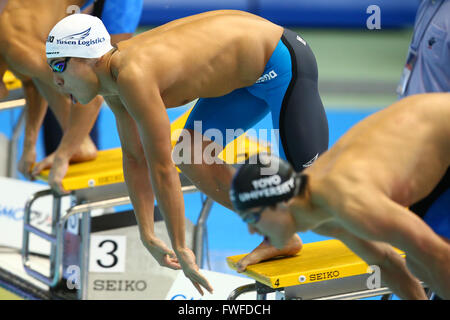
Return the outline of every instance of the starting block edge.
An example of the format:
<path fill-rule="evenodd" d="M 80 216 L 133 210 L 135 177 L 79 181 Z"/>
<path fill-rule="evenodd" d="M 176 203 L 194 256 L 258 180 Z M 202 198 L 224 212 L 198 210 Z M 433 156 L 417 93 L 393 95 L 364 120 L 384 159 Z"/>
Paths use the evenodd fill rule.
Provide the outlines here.
<path fill-rule="evenodd" d="M 296 255 L 292 257 L 279 257 L 261 262 L 247 267 L 243 274 L 257 281 L 274 289 L 313 283 L 334 279 L 338 279 L 372 273 L 367 264 L 340 241 L 332 239 L 305 244 L 302 250 Z M 231 256 L 226 259 L 228 265 L 231 269 L 236 270 L 238 261 L 248 254 L 240 254 L 242 255 Z M 402 251 L 395 249 L 398 253 L 404 256 Z"/>

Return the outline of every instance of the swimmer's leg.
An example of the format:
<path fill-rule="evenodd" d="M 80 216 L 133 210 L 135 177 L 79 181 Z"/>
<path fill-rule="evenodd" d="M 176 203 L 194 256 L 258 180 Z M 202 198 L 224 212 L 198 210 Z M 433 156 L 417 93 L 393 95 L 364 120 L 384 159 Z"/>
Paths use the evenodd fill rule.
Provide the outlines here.
<path fill-rule="evenodd" d="M 313 163 L 318 156 L 327 150 L 329 142 L 329 131 L 327 118 L 318 88 L 318 72 L 317 63 L 313 52 L 307 43 L 298 41 L 299 37 L 294 31 L 285 29 L 282 40 L 284 45 L 290 56 L 291 78 L 282 82 L 283 75 L 278 76 L 279 86 L 271 89 L 265 98 L 271 109 L 273 128 L 279 130 L 279 141 L 278 145 L 280 158 L 287 160 L 296 171 L 300 172 Z M 271 85 L 269 82 L 262 85 Z"/>
<path fill-rule="evenodd" d="M 408 257 L 413 262 L 411 271 L 421 280 L 430 286 L 437 294 L 446 299 L 450 299 L 450 246 L 444 241 L 427 225 L 421 219 L 404 207 L 396 203 L 383 194 L 375 190 L 366 190 L 365 195 L 351 197 L 347 197 L 345 208 L 340 208 L 336 214 L 340 222 L 345 228 L 363 239 L 387 242 L 405 252 Z"/>
<path fill-rule="evenodd" d="M 69 98 L 59 92 L 53 87 L 44 82 L 39 79 L 33 79 L 34 82 L 39 91 L 45 98 L 48 102 L 64 133 L 69 129 L 71 118 L 70 118 L 72 103 Z M 75 139 L 73 143 L 66 144 L 72 146 L 77 145 L 79 146 L 70 152 L 71 155 L 70 160 L 74 162 L 86 161 L 95 159 L 97 154 L 97 148 L 88 134 L 81 134 Z M 86 124 L 92 127 L 98 113 L 99 107 L 101 104 L 101 99 L 94 99 L 91 103 L 78 110 L 83 113 L 92 113 L 94 117 L 88 116 L 83 118 L 89 121 L 79 121 L 78 126 L 82 123 L 84 127 Z M 74 113 L 78 118 L 83 117 L 83 115 Z M 92 108 L 94 112 L 89 112 Z M 90 105 L 95 105 L 94 108 Z M 90 129 L 86 131 L 89 132 Z M 82 138 L 80 143 L 80 138 Z"/>
<path fill-rule="evenodd" d="M 334 237 L 342 241 L 345 245 L 366 262 L 369 266 L 373 265 L 379 267 L 381 271 L 381 279 L 392 291 L 396 295 L 405 300 L 418 299 L 426 300 L 427 297 L 418 279 L 413 276 L 406 266 L 405 259 L 400 256 L 389 244 L 382 242 L 364 240 L 354 235 L 342 228 L 328 223 L 326 223 L 313 231 L 323 235 Z"/>
<path fill-rule="evenodd" d="M 5 73 L 7 70 L 7 66 L 5 62 L 0 58 L 0 99 L 3 99 L 7 97 L 8 95 L 8 91 L 3 81 L 3 77 Z"/>
<path fill-rule="evenodd" d="M 238 89 L 224 96 L 216 98 L 201 99 L 196 103 L 187 120 L 185 127 L 175 148 L 172 157 L 175 163 L 196 186 L 222 205 L 232 210 L 232 206 L 229 196 L 231 182 L 235 169 L 217 157 L 226 145 L 255 124 L 265 116 L 269 111 L 264 101 L 253 96 L 246 89 Z"/>
<path fill-rule="evenodd" d="M 21 157 L 18 164 L 18 170 L 28 179 L 33 179 L 32 174 L 31 176 L 32 167 L 36 160 L 36 145 L 40 128 L 47 109 L 47 103 L 43 97 L 39 93 L 32 80 L 23 78 L 25 79 L 21 79 L 26 103 L 26 108 L 24 109 L 25 115 L 25 131 L 23 149 Z"/>
<path fill-rule="evenodd" d="M 209 165 L 203 164 L 195 164 L 189 165 L 183 164 L 178 166 L 197 188 L 228 209 L 233 210 L 233 206 L 229 197 L 229 193 L 232 179 L 235 170 L 232 166 L 225 164 L 213 164 Z M 294 255 L 300 251 L 302 247 L 302 241 L 298 235 L 294 234 L 288 243 L 282 249 L 278 249 L 266 241 L 264 241 L 237 263 L 237 272 L 243 272 L 250 265 L 278 256 L 289 256 Z M 215 146 L 220 150 L 222 148 L 213 142 L 203 142 L 203 149 Z"/>
<path fill-rule="evenodd" d="M 181 152 L 191 152 L 191 155 L 189 163 L 179 163 L 179 165 L 175 159 L 175 162 L 180 170 L 187 176 L 196 187 L 220 204 L 228 209 L 233 210 L 233 207 L 229 197 L 229 194 L 231 183 L 235 170 L 232 166 L 225 163 L 218 159 L 209 165 L 203 162 L 196 165 L 195 160 L 198 159 L 202 159 L 204 150 L 215 150 L 213 156 L 217 156 L 222 150 L 224 148 L 220 145 L 189 129 L 185 129 L 185 134 L 193 138 L 195 134 L 200 135 L 202 140 L 200 149 L 193 141 L 190 147 L 190 151 L 184 150 Z M 177 146 L 181 146 L 182 140 L 180 140 Z"/>
<path fill-rule="evenodd" d="M 217 157 L 226 143 L 217 138 L 220 134 L 226 139 L 226 129 L 241 129 L 245 131 L 261 119 L 269 111 L 263 100 L 254 97 L 245 90 L 237 90 L 223 97 L 208 99 L 201 99 L 196 105 L 190 115 L 183 135 L 190 138 L 188 143 L 182 137 L 174 149 L 173 159 L 182 172 L 188 177 L 197 188 L 228 209 L 233 210 L 232 204 L 229 198 L 229 193 L 231 182 L 235 169 L 218 158 L 210 164 L 203 161 L 211 156 Z M 280 255 L 289 255 L 297 253 L 302 248 L 302 242 L 296 234 L 287 247 L 280 250 L 273 247 L 264 242 L 243 260 L 240 265 L 244 268 L 248 265 Z M 202 126 L 202 133 L 210 129 L 215 130 L 216 136 L 209 134 L 205 136 L 201 135 L 199 147 L 194 135 L 200 133 L 193 130 L 195 121 L 199 121 Z M 176 163 L 180 151 L 190 153 L 186 161 Z M 217 139 L 211 141 L 212 136 Z"/>

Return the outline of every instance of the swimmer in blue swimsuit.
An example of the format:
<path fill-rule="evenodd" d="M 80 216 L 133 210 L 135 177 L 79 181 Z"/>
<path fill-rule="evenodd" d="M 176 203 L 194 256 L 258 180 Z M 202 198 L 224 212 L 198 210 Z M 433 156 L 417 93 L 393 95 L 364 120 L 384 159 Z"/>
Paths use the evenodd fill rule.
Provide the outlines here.
<path fill-rule="evenodd" d="M 202 153 L 209 145 L 224 146 L 227 129 L 249 129 L 267 114 L 271 113 L 274 128 L 279 130 L 279 154 L 290 162 L 298 172 L 311 165 L 328 147 L 328 123 L 318 90 L 318 75 L 316 62 L 310 47 L 300 35 L 252 14 L 232 9 L 207 12 L 173 21 L 119 43 L 113 48 L 105 41 L 97 41 L 109 36 L 99 20 L 87 15 L 74 15 L 61 20 L 50 32 L 47 44 L 47 60 L 54 73 L 55 82 L 78 101 L 86 104 L 97 94 L 101 93 L 115 114 L 123 151 L 124 173 L 144 245 L 161 266 L 182 270 L 200 292 L 202 286 L 211 292 L 212 287 L 198 270 L 194 255 L 185 242 L 184 205 L 179 176 L 175 163 L 197 187 L 219 203 L 232 209 L 229 191 L 234 168 L 230 165 L 217 163 L 210 164 L 201 156 L 200 165 L 194 160 L 198 146 Z M 184 133 L 205 135 L 197 147 L 195 139 L 183 146 L 182 152 L 194 156 L 193 161 L 179 162 L 173 157 L 169 120 L 165 109 L 180 106 L 198 99 L 186 123 Z M 279 255 L 292 255 L 301 250 L 302 242 L 296 234 L 285 248 L 277 249 L 264 242 L 243 260 L 240 267 Z M 155 197 L 165 220 L 173 251 L 157 238 L 153 231 L 153 209 Z M 77 34 L 91 26 L 91 34 L 82 40 L 94 43 L 89 46 L 76 46 L 60 40 L 69 34 Z M 213 141 L 207 139 L 212 130 L 218 133 Z M 182 146 L 186 142 L 183 134 L 176 147 Z M 202 129 L 195 132 L 200 121 Z M 76 73 L 81 67 L 86 72 Z"/>
<path fill-rule="evenodd" d="M 278 141 L 272 141 L 273 145 L 278 147 L 279 156 L 283 159 L 289 161 L 296 171 L 301 171 L 312 164 L 319 155 L 327 150 L 329 141 L 328 124 L 324 108 L 318 90 L 318 73 L 316 61 L 312 50 L 303 38 L 293 31 L 285 29 L 279 42 L 265 67 L 264 72 L 252 86 L 240 88 L 224 96 L 215 98 L 202 98 L 198 100 L 187 121 L 185 128 L 195 130 L 195 122 L 201 122 L 202 134 L 224 147 L 231 141 L 227 141 L 227 129 L 241 129 L 245 131 L 251 128 L 270 112 L 274 129 L 279 129 Z M 209 129 L 219 130 L 222 140 L 208 134 Z"/>
<path fill-rule="evenodd" d="M 235 90 L 225 96 L 214 98 L 202 98 L 197 101 L 185 125 L 185 129 L 198 131 L 221 147 L 225 146 L 234 138 L 226 133 L 231 129 L 237 132 L 245 132 L 259 122 L 265 116 L 270 113 L 275 134 L 267 135 L 271 143 L 272 152 L 279 155 L 282 159 L 287 160 L 296 171 L 300 172 L 312 164 L 328 148 L 329 140 L 328 122 L 318 89 L 318 73 L 316 60 L 312 51 L 307 42 L 298 34 L 288 29 L 284 29 L 282 36 L 266 65 L 263 73 L 253 85 Z M 178 167 L 201 189 L 208 190 L 220 190 L 218 194 L 210 191 L 209 195 L 224 206 L 231 208 L 228 196 L 224 191 L 228 189 L 230 180 L 234 170 L 231 166 L 223 165 L 213 177 L 217 177 L 214 183 L 208 185 L 200 167 L 191 164 L 185 165 L 179 162 Z M 264 240 L 261 245 L 238 263 L 238 272 L 244 271 L 248 265 L 255 263 L 266 257 L 257 252 L 267 252 L 271 246 Z M 297 247 L 293 240 L 292 247 Z"/>
<path fill-rule="evenodd" d="M 299 35 L 291 30 L 285 29 L 262 74 L 253 85 L 235 90 L 224 96 L 212 98 L 200 98 L 195 105 L 186 122 L 185 129 L 202 133 L 205 138 L 214 141 L 219 150 L 234 139 L 233 134 L 228 134 L 230 129 L 234 132 L 244 132 L 250 129 L 270 112 L 275 134 L 267 134 L 273 153 L 288 161 L 296 171 L 300 172 L 312 164 L 328 148 L 329 140 L 328 122 L 318 89 L 318 71 L 315 57 L 307 42 Z M 176 165 L 202 190 L 209 190 L 209 195 L 218 202 L 231 209 L 227 192 L 234 169 L 227 165 L 216 166 L 217 172 L 211 174 L 212 179 L 206 179 L 202 168 L 191 163 L 186 165 L 181 162 Z M 237 270 L 242 273 L 248 265 L 256 263 L 270 256 L 272 246 L 264 240 L 258 247 L 237 264 Z M 294 253 L 302 246 L 298 237 L 287 245 L 293 249 L 287 252 Z M 219 190 L 218 194 L 211 190 Z"/>

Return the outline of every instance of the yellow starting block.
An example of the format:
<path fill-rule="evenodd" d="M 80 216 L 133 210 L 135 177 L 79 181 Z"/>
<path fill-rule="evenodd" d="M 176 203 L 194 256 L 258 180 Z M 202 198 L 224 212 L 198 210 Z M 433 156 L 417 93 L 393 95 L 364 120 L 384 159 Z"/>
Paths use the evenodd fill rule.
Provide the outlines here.
<path fill-rule="evenodd" d="M 3 77 L 3 81 L 6 86 L 7 89 L 10 90 L 14 90 L 19 89 L 23 86 L 22 85 L 21 81 L 16 78 L 10 71 L 6 71 L 6 72 Z"/>
<path fill-rule="evenodd" d="M 13 75 L 10 71 L 6 71 L 4 75 L 2 80 L 6 87 L 9 92 L 8 96 L 0 101 L 0 110 L 6 110 L 24 106 L 25 104 L 24 94 L 22 88 L 22 82 Z"/>
<path fill-rule="evenodd" d="M 377 277 L 376 271 L 372 275 L 369 266 L 349 249 L 340 240 L 328 240 L 305 244 L 302 249 L 296 256 L 271 259 L 248 267 L 244 274 L 256 281 L 255 285 L 246 286 L 238 288 L 230 294 L 229 299 L 233 300 L 245 292 L 256 291 L 259 299 L 266 299 L 266 294 L 277 291 L 285 293 L 280 296 L 285 299 L 351 299 L 390 294 L 389 289 L 380 286 L 373 288 L 368 283 L 370 276 Z M 236 270 L 236 263 L 247 254 L 227 257 L 227 262 L 230 268 Z M 405 254 L 398 250 L 399 254 Z"/>

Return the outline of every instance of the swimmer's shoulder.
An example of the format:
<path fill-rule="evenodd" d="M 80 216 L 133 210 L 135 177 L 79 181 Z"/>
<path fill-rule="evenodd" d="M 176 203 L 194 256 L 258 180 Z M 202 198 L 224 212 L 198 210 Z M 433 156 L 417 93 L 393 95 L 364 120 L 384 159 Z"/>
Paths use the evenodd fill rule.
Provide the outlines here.
<path fill-rule="evenodd" d="M 432 93 L 425 93 L 412 95 L 402 99 L 399 102 L 405 105 L 415 105 L 420 108 L 431 108 L 431 109 L 435 108 L 438 110 L 445 106 L 449 111 L 450 101 L 450 93 L 444 92 L 434 92 Z M 444 112 L 447 110 L 441 110 Z"/>
<path fill-rule="evenodd" d="M 141 93 L 143 86 L 149 89 L 152 87 L 158 89 L 158 80 L 154 73 L 150 71 L 151 69 L 148 64 L 143 62 L 138 53 L 133 52 L 128 48 L 121 47 L 121 43 L 118 43 L 115 50 L 112 55 L 110 62 L 110 67 L 109 67 L 111 75 L 117 86 L 118 92 L 132 92 L 136 94 Z"/>
<path fill-rule="evenodd" d="M 437 105 L 435 106 L 440 109 L 445 107 L 444 113 L 446 110 L 448 115 L 450 112 L 450 93 L 446 92 L 441 92 L 443 93 L 432 93 L 426 94 L 432 102 L 432 103 Z"/>
<path fill-rule="evenodd" d="M 118 78 L 127 75 L 131 76 L 129 77 L 137 76 L 136 72 L 140 69 L 136 66 L 139 64 L 135 56 L 134 58 L 133 50 L 129 45 L 128 40 L 113 45 L 114 49 L 111 56 L 110 65 L 110 71 L 113 78 L 117 83 Z"/>
<path fill-rule="evenodd" d="M 447 151 L 449 160 L 450 158 L 450 93 L 426 93 L 414 95 L 405 98 L 400 101 L 402 104 L 397 112 L 399 113 L 403 111 L 405 114 L 414 115 L 416 118 L 418 128 L 429 128 L 428 132 L 430 136 L 430 143 L 434 143 Z"/>
<path fill-rule="evenodd" d="M 423 117 L 423 121 L 429 120 L 437 126 L 450 127 L 450 93 L 443 92 L 441 93 L 427 93 L 414 95 L 404 99 L 404 108 L 408 108 L 408 105 L 414 106 L 416 110 L 415 111 Z"/>

